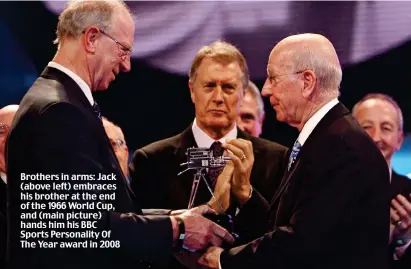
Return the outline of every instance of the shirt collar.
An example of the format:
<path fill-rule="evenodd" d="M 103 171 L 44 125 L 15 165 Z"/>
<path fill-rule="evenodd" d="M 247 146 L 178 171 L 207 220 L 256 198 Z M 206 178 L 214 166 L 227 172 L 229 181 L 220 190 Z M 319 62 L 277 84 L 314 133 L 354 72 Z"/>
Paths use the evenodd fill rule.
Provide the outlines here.
<path fill-rule="evenodd" d="M 4 173 L 0 172 L 0 176 L 4 183 L 7 184 L 7 175 Z"/>
<path fill-rule="evenodd" d="M 302 130 L 299 135 L 298 140 L 302 147 L 314 129 L 325 115 L 339 102 L 337 98 L 335 98 L 327 103 L 316 112 L 311 117 L 304 125 Z"/>
<path fill-rule="evenodd" d="M 75 81 L 83 92 L 90 103 L 92 105 L 94 105 L 94 101 L 90 88 L 84 80 L 82 79 L 76 74 L 67 68 L 55 62 L 50 62 L 49 61 L 48 66 L 59 70 L 66 74 Z"/>
<path fill-rule="evenodd" d="M 216 141 L 212 138 L 199 127 L 196 122 L 195 118 L 192 127 L 192 131 L 196 142 L 198 147 L 203 147 L 210 148 L 212 144 L 212 143 Z M 218 140 L 219 141 L 224 144 L 227 139 L 233 139 L 237 138 L 237 128 L 236 124 L 235 124 L 232 130 L 229 131 L 225 136 Z"/>

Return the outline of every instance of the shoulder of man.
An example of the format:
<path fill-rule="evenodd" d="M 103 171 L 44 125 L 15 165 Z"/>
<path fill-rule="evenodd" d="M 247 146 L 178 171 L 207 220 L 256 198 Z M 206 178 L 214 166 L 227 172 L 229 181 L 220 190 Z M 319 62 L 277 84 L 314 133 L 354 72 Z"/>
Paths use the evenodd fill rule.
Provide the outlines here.
<path fill-rule="evenodd" d="M 256 151 L 263 152 L 279 153 L 281 154 L 287 151 L 288 149 L 287 147 L 278 143 L 261 138 L 255 137 L 251 137 L 251 136 L 247 139 L 252 142 L 254 150 Z"/>
<path fill-rule="evenodd" d="M 154 142 L 143 147 L 137 150 L 135 154 L 140 153 L 141 153 L 147 156 L 168 155 L 172 155 L 179 146 L 182 138 L 182 133 L 180 133 L 180 134 Z"/>

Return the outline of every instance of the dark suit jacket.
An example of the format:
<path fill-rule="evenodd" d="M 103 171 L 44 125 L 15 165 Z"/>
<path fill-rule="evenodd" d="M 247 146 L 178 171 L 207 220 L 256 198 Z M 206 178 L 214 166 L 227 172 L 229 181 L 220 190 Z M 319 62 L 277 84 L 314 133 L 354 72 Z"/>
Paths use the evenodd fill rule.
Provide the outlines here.
<path fill-rule="evenodd" d="M 133 201 L 134 197 L 125 180 L 101 122 L 94 113 L 91 105 L 77 84 L 67 75 L 56 69 L 47 67 L 27 93 L 21 102 L 8 138 L 6 155 L 7 159 L 9 206 L 9 268 L 111 268 L 115 266 L 133 264 L 134 268 L 140 266 L 139 261 L 165 262 L 171 254 L 172 238 L 171 222 L 167 216 L 141 216 L 142 210 Z M 113 174 L 117 177 L 114 204 L 115 212 L 101 211 L 102 217 L 98 222 L 99 229 L 111 230 L 111 240 L 120 240 L 121 249 L 98 250 L 94 249 L 32 249 L 20 247 L 20 207 L 22 203 L 20 196 L 21 173 L 32 174 L 40 173 L 45 174 Z M 91 184 L 104 184 L 100 181 L 92 181 Z"/>
<path fill-rule="evenodd" d="M 185 131 L 173 137 L 153 143 L 138 150 L 134 154 L 130 166 L 131 186 L 142 206 L 152 208 L 167 208 L 176 209 L 187 208 L 192 187 L 194 171 L 188 171 L 180 176 L 176 175 L 186 168 L 179 165 L 187 161 L 186 150 L 190 147 L 197 147 L 190 125 Z M 287 148 L 270 141 L 250 136 L 238 129 L 238 138 L 250 140 L 253 146 L 255 161 L 251 176 L 251 182 L 255 191 L 255 198 L 260 194 L 267 200 L 271 199 L 279 184 L 284 171 Z M 253 240 L 267 231 L 267 213 L 268 203 L 260 205 L 258 199 L 253 199 L 246 207 L 242 208 L 234 220 L 236 227 L 236 231 L 240 236 L 241 240 Z M 195 205 L 203 204 L 210 201 L 211 195 L 202 181 L 198 188 Z"/>
<path fill-rule="evenodd" d="M 274 231 L 246 245 L 222 253 L 221 258 L 222 269 L 261 268 L 342 268 L 340 269 L 388 268 L 389 262 L 386 254 L 388 250 L 389 216 L 389 171 L 385 160 L 373 142 L 342 104 L 337 104 L 325 116 L 314 129 L 302 148 L 292 169 L 284 176 L 282 184 L 274 198 L 271 209 L 276 216 Z"/>
<path fill-rule="evenodd" d="M 397 194 L 401 194 L 405 197 L 410 200 L 409 196 L 411 192 L 411 180 L 404 176 L 402 176 L 398 174 L 394 171 L 392 171 L 391 184 L 391 197 L 394 198 Z M 400 259 L 398 260 L 393 261 L 393 268 L 396 269 L 406 269 L 411 268 L 411 247 L 408 247 L 406 251 Z M 390 257 L 394 257 L 391 254 Z"/>

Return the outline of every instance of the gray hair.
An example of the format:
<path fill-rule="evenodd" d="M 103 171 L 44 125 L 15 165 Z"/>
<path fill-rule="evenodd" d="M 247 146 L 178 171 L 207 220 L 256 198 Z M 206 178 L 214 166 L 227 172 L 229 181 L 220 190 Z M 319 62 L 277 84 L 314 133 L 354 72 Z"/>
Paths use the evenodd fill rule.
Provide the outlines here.
<path fill-rule="evenodd" d="M 398 104 L 392 97 L 385 94 L 379 93 L 370 93 L 365 96 L 354 105 L 352 112 L 353 115 L 355 115 L 361 104 L 368 100 L 375 99 L 385 101 L 389 103 L 394 107 L 397 112 L 398 118 L 398 122 L 397 122 L 399 130 L 402 132 L 403 130 L 403 116 L 402 111 Z"/>
<path fill-rule="evenodd" d="M 195 80 L 197 73 L 198 68 L 200 67 L 201 63 L 204 58 L 209 58 L 222 64 L 229 64 L 233 62 L 237 62 L 238 63 L 243 74 L 242 81 L 244 91 L 248 86 L 249 76 L 249 72 L 246 60 L 243 55 L 237 47 L 227 42 L 219 40 L 209 45 L 204 46 L 197 52 L 190 68 L 189 75 L 189 81 L 192 82 Z"/>
<path fill-rule="evenodd" d="M 293 68 L 294 72 L 298 72 L 303 71 L 308 69 L 312 70 L 315 74 L 317 78 L 317 86 L 319 90 L 320 88 L 319 95 L 321 97 L 330 97 L 334 98 L 339 96 L 340 92 L 339 93 L 340 84 L 342 80 L 342 70 L 340 64 L 329 60 L 327 57 L 321 57 L 325 54 L 321 54 L 315 53 L 312 47 L 302 44 L 298 50 L 293 50 L 288 52 Z"/>
<path fill-rule="evenodd" d="M 251 81 L 249 81 L 248 84 L 245 94 L 249 93 L 252 97 L 256 100 L 259 120 L 263 119 L 262 118 L 265 114 L 264 108 L 264 104 L 260 91 L 256 85 Z"/>
<path fill-rule="evenodd" d="M 67 6 L 60 15 L 56 31 L 57 37 L 53 43 L 56 44 L 60 44 L 65 37 L 76 38 L 81 35 L 86 28 L 93 25 L 101 29 L 109 29 L 112 21 L 114 12 L 117 7 L 123 7 L 132 15 L 126 4 L 122 1 L 103 1 L 69 1 Z"/>

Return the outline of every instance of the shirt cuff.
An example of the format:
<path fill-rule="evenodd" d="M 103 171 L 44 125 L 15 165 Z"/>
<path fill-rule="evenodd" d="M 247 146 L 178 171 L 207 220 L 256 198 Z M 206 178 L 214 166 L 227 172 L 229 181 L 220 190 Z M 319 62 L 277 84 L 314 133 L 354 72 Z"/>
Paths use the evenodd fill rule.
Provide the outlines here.
<path fill-rule="evenodd" d="M 244 205 L 237 207 L 236 208 L 235 216 L 237 216 L 240 212 L 241 209 L 245 204 Z M 252 196 L 253 192 L 253 188 L 251 184 L 250 188 L 251 186 L 250 194 L 248 200 L 250 200 Z M 248 202 L 247 200 L 246 204 Z"/>

